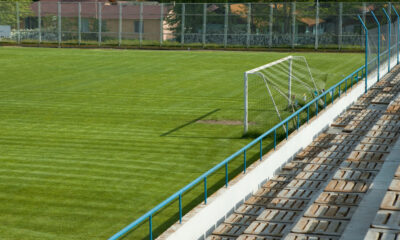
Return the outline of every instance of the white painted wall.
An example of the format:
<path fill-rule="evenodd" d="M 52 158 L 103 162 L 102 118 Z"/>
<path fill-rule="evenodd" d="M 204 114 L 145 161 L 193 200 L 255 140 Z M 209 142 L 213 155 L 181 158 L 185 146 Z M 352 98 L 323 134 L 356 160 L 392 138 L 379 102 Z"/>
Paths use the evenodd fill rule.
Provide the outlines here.
<path fill-rule="evenodd" d="M 182 224 L 177 223 L 172 226 L 157 239 L 180 240 L 203 239 L 222 221 L 234 210 L 235 206 L 239 206 L 243 201 L 254 193 L 265 181 L 274 176 L 274 173 L 286 162 L 290 160 L 298 152 L 310 144 L 315 136 L 328 127 L 333 121 L 337 117 L 344 111 L 364 93 L 365 87 L 364 81 L 362 81 L 345 94 L 332 105 L 328 107 L 309 123 L 302 126 L 299 131 L 290 135 L 288 141 L 282 141 L 278 146 L 277 150 L 271 152 L 264 156 L 262 161 L 252 164 L 247 170 L 247 174 L 241 174 L 230 182 L 228 188 L 223 188 L 208 198 L 207 205 L 202 204 L 198 206 L 183 217 Z M 376 72 L 369 73 L 368 78 L 368 89 L 376 82 Z M 382 78 L 387 72 L 387 64 L 383 63 L 380 72 Z M 397 56 L 391 58 L 391 66 L 397 65 Z"/>

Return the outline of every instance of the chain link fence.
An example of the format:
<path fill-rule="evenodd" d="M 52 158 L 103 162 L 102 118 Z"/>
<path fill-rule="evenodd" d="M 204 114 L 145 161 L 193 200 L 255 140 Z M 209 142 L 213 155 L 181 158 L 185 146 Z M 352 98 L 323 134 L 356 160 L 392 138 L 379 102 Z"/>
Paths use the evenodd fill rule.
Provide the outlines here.
<path fill-rule="evenodd" d="M 0 43 L 28 44 L 86 45 L 127 47 L 132 46 L 191 47 L 237 48 L 300 48 L 323 49 L 351 49 L 356 50 L 364 47 L 364 36 L 357 15 L 363 16 L 364 20 L 368 12 L 385 7 L 391 15 L 391 5 L 398 9 L 400 4 L 394 3 L 325 2 L 315 3 L 308 2 L 254 3 L 186 3 L 172 4 L 137 2 L 122 2 L 112 3 L 104 1 L 100 2 L 74 1 L 69 2 L 44 1 L 40 2 L 0 2 Z"/>

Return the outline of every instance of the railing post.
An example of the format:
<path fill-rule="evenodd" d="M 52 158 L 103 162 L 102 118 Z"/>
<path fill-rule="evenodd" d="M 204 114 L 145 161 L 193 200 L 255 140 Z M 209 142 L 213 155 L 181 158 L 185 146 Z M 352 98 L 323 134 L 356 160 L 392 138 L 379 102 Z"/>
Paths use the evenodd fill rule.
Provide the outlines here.
<path fill-rule="evenodd" d="M 246 173 L 246 161 L 247 163 L 246 158 L 246 150 L 245 149 L 243 153 L 244 157 L 244 160 L 243 158 L 244 163 L 244 167 L 243 172 Z"/>
<path fill-rule="evenodd" d="M 207 3 L 203 3 L 203 23 L 202 40 L 202 44 L 203 48 L 205 48 L 206 40 L 206 29 L 207 13 Z"/>
<path fill-rule="evenodd" d="M 179 194 L 179 222 L 182 223 L 182 194 Z"/>
<path fill-rule="evenodd" d="M 150 215 L 149 218 L 149 240 L 153 240 L 152 225 L 152 215 Z"/>
<path fill-rule="evenodd" d="M 319 20 L 319 1 L 317 1 L 316 4 L 316 17 L 315 22 L 316 20 L 315 29 L 315 49 L 318 49 L 318 36 Z"/>
<path fill-rule="evenodd" d="M 225 3 L 225 7 L 224 24 L 224 48 L 228 47 L 227 46 L 227 42 L 228 28 L 228 21 L 229 7 L 229 3 Z"/>
<path fill-rule="evenodd" d="M 38 5 L 38 37 L 39 45 L 42 41 L 41 30 L 41 3 L 39 0 Z"/>
<path fill-rule="evenodd" d="M 292 42 L 291 46 L 294 50 L 295 47 L 296 39 L 295 40 L 296 36 L 296 15 L 295 17 L 296 13 L 296 2 L 292 2 L 291 4 L 292 8 L 291 10 L 292 20 Z"/>
<path fill-rule="evenodd" d="M 101 46 L 102 38 L 102 10 L 102 6 L 100 2 L 98 2 L 98 46 Z"/>
<path fill-rule="evenodd" d="M 118 21 L 118 46 L 120 47 L 122 43 L 122 4 L 124 3 L 118 2 L 119 9 L 118 14 L 119 14 Z"/>
<path fill-rule="evenodd" d="M 276 127 L 274 130 L 274 150 L 276 150 L 276 144 L 277 140 L 276 137 L 277 133 L 276 132 Z"/>
<path fill-rule="evenodd" d="M 185 45 L 184 44 L 184 40 L 185 28 L 185 3 L 182 3 L 182 7 L 181 22 L 181 46 Z"/>
<path fill-rule="evenodd" d="M 300 115 L 298 112 L 297 117 L 297 131 L 299 129 L 300 123 Z"/>
<path fill-rule="evenodd" d="M 307 125 L 309 122 L 309 106 L 307 106 Z"/>
<path fill-rule="evenodd" d="M 250 45 L 250 41 L 251 27 L 251 3 L 248 3 L 248 7 L 247 20 L 247 27 L 246 42 L 246 46 L 248 49 Z"/>
<path fill-rule="evenodd" d="M 263 152 L 262 149 L 262 139 L 260 139 L 260 162 L 262 159 Z"/>
<path fill-rule="evenodd" d="M 288 134 L 289 130 L 288 125 L 288 120 L 286 123 L 286 140 L 288 140 Z"/>
<path fill-rule="evenodd" d="M 272 46 L 272 42 L 273 44 L 272 40 L 273 32 L 273 5 L 271 2 L 270 6 L 269 19 L 269 45 L 270 49 Z"/>
<path fill-rule="evenodd" d="M 368 66 L 368 30 L 365 24 L 359 15 L 358 16 L 358 17 L 365 31 L 366 35 L 365 40 L 365 69 L 364 67 L 365 73 L 365 93 L 366 93 L 368 88 L 367 87 Z M 379 65 L 378 68 L 379 70 Z"/>
<path fill-rule="evenodd" d="M 397 30 L 396 41 L 397 57 L 397 64 L 399 64 L 399 46 L 400 42 L 399 44 L 400 38 L 400 17 L 397 11 L 394 6 L 395 5 L 391 5 L 397 17 Z"/>
<path fill-rule="evenodd" d="M 81 22 L 81 2 L 78 2 L 78 45 L 81 45 L 81 35 L 82 29 L 81 25 L 82 27 Z"/>
<path fill-rule="evenodd" d="M 339 4 L 339 16 L 338 33 L 338 49 L 341 50 L 342 46 L 342 41 L 343 29 L 342 24 L 343 26 L 343 4 L 341 1 Z"/>
<path fill-rule="evenodd" d="M 19 6 L 19 2 L 15 2 L 16 6 L 16 16 L 17 32 L 17 44 L 20 44 L 21 43 L 20 28 L 20 19 Z"/>
<path fill-rule="evenodd" d="M 377 81 L 379 81 L 380 77 L 380 36 L 381 38 L 380 33 L 380 24 L 373 11 L 371 11 L 371 13 L 374 19 L 378 25 L 378 55 L 377 62 L 378 60 L 377 73 Z M 366 74 L 368 74 L 367 72 Z"/>
<path fill-rule="evenodd" d="M 61 31 L 61 2 L 58 1 L 57 4 L 58 21 L 58 47 L 62 46 L 61 45 L 62 40 Z"/>
<path fill-rule="evenodd" d="M 204 203 L 207 204 L 207 177 L 204 177 Z"/>
<path fill-rule="evenodd" d="M 389 32 L 388 41 L 388 74 L 390 71 L 390 61 L 391 53 L 390 55 L 391 49 L 391 21 L 390 17 L 384 8 L 383 7 L 383 11 L 387 18 L 388 22 L 388 34 Z"/>
<path fill-rule="evenodd" d="M 163 43 L 163 39 L 164 35 L 163 30 L 164 26 L 163 28 L 164 10 L 164 3 L 160 3 L 160 47 L 161 47 Z"/>
<path fill-rule="evenodd" d="M 228 180 L 229 182 L 228 175 L 228 162 L 226 162 L 225 167 L 225 186 L 228 187 Z"/>
<path fill-rule="evenodd" d="M 139 47 L 142 47 L 143 37 L 144 24 L 143 19 L 143 2 L 140 2 L 140 16 L 139 33 Z"/>

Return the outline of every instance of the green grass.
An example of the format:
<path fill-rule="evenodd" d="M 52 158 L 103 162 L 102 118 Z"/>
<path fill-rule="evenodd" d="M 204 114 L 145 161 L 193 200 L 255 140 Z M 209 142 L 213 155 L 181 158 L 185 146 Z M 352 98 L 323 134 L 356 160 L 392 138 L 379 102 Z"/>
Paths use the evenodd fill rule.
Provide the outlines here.
<path fill-rule="evenodd" d="M 206 115 L 204 119 L 227 120 L 241 120 L 243 112 L 243 71 L 289 55 L 288 53 L 242 52 L 99 50 L 23 48 L 1 47 L 0 52 L 1 80 L 0 91 L 0 238 L 5 239 L 105 239 L 152 208 L 170 195 L 249 142 L 249 138 L 242 138 L 242 126 L 201 124 L 192 121 Z M 364 57 L 360 54 L 343 54 L 299 53 L 305 56 L 312 67 L 329 73 L 329 84 L 333 84 L 360 66 Z M 177 202 L 154 218 L 156 231 L 160 232 L 169 224 L 177 220 Z M 202 200 L 202 184 L 184 197 L 185 212 Z M 221 185 L 222 170 L 208 183 L 216 189 Z M 145 235 L 147 224 L 138 232 Z M 240 168 L 240 160 L 230 168 Z"/>

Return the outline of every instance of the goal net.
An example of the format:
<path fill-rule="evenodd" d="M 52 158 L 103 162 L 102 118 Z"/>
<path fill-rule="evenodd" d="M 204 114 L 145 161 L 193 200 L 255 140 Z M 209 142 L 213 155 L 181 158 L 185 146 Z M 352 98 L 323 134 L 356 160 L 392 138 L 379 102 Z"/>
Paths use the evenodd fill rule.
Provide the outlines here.
<path fill-rule="evenodd" d="M 250 131 L 258 134 L 263 132 L 288 116 L 294 112 L 299 108 L 320 94 L 325 88 L 326 77 L 318 82 L 315 81 L 311 70 L 304 56 L 289 56 L 270 63 L 245 72 L 244 77 L 244 133 L 246 134 Z"/>

